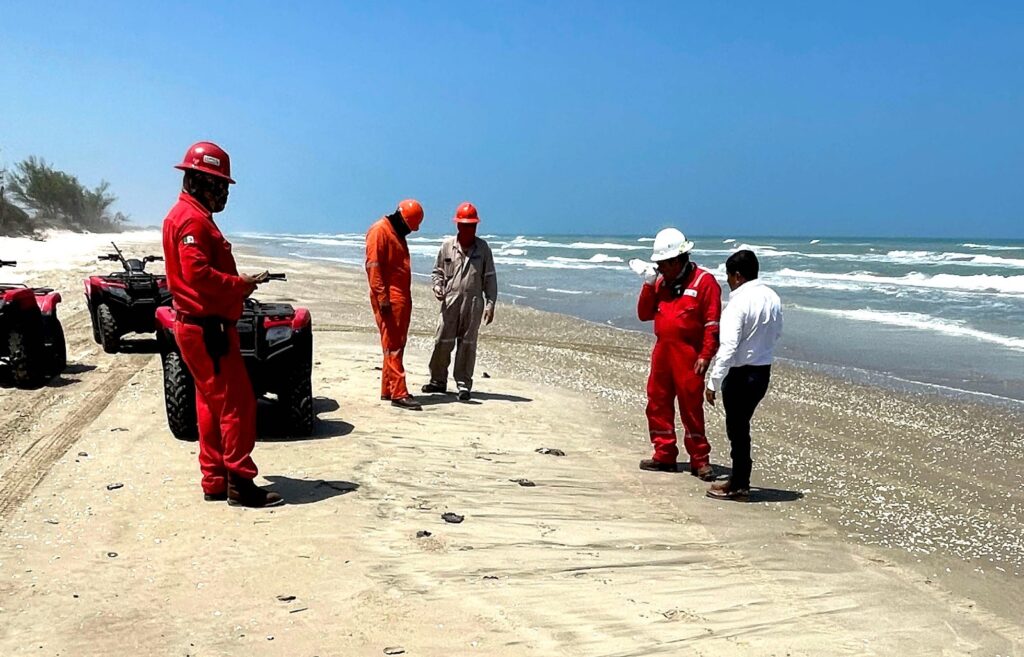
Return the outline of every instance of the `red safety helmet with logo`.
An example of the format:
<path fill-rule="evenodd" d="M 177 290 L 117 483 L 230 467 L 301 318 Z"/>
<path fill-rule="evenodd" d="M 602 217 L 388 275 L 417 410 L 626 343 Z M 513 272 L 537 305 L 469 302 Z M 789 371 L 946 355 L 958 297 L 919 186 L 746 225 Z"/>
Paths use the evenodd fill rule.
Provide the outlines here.
<path fill-rule="evenodd" d="M 226 151 L 214 143 L 204 141 L 193 144 L 187 151 L 181 163 L 173 167 L 182 171 L 192 170 L 198 171 L 227 180 L 231 184 L 235 183 L 230 174 L 230 158 Z"/>
<path fill-rule="evenodd" d="M 409 228 L 413 231 L 417 231 L 422 223 L 424 216 L 424 211 L 420 203 L 413 199 L 405 199 L 398 204 L 398 209 Z"/>
<path fill-rule="evenodd" d="M 464 202 L 458 207 L 453 221 L 458 224 L 478 224 L 480 221 L 477 210 L 473 204 L 468 202 Z"/>

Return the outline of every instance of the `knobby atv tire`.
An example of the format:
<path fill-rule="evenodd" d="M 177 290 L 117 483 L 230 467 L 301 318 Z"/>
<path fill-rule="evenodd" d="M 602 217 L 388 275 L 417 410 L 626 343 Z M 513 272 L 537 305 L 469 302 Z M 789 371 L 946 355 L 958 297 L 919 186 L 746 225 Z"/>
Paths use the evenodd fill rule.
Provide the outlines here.
<path fill-rule="evenodd" d="M 21 327 L 11 328 L 8 334 L 8 343 L 9 363 L 12 377 L 16 386 L 22 388 L 34 387 L 42 377 L 40 353 L 42 347 L 38 334 L 26 331 Z"/>
<path fill-rule="evenodd" d="M 96 314 L 96 321 L 100 336 L 100 343 L 104 351 L 111 354 L 116 353 L 120 350 L 120 337 L 116 320 L 110 308 L 107 304 L 101 304 L 97 307 Z"/>
<path fill-rule="evenodd" d="M 102 339 L 100 330 L 99 326 L 99 322 L 96 311 L 92 311 L 90 314 L 92 327 L 92 334 L 94 342 L 99 345 L 102 345 Z"/>
<path fill-rule="evenodd" d="M 283 408 L 287 422 L 287 430 L 289 434 L 299 437 L 311 436 L 314 430 L 315 418 L 311 379 L 312 367 L 307 363 L 296 366 L 286 374 L 283 388 L 278 396 Z"/>
<path fill-rule="evenodd" d="M 48 366 L 47 376 L 57 376 L 65 370 L 67 365 L 67 356 L 65 335 L 60 321 L 55 315 L 45 320 L 47 329 L 47 339 L 49 343 L 47 356 Z"/>
<path fill-rule="evenodd" d="M 172 351 L 163 356 L 163 364 L 165 407 L 169 429 L 175 437 L 182 440 L 196 440 L 198 436 L 195 389 L 194 381 L 179 353 Z"/>

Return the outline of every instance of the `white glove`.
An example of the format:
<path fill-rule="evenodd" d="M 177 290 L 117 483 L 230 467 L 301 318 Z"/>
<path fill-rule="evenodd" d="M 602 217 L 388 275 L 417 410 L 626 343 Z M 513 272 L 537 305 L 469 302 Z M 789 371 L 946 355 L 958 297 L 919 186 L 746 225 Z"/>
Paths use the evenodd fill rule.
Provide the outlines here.
<path fill-rule="evenodd" d="M 651 263 L 638 259 L 631 259 L 628 264 L 630 269 L 642 277 L 644 284 L 649 285 L 654 285 L 658 276 L 657 268 Z"/>

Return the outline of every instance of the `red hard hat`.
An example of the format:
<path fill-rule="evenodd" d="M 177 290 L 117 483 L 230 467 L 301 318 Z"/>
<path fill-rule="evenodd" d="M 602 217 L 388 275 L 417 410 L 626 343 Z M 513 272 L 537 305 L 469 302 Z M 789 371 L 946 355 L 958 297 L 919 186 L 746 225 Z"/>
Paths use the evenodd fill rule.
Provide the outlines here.
<path fill-rule="evenodd" d="M 468 202 L 464 202 L 457 209 L 454 219 L 455 223 L 474 224 L 478 224 L 480 221 L 477 210 L 474 205 Z"/>
<path fill-rule="evenodd" d="M 214 143 L 205 141 L 193 144 L 187 151 L 181 163 L 174 167 L 180 170 L 194 170 L 225 179 L 231 184 L 235 183 L 230 174 L 230 159 L 226 151 Z"/>
<path fill-rule="evenodd" d="M 399 203 L 398 208 L 405 222 L 412 231 L 417 231 L 424 218 L 424 211 L 420 203 L 413 199 L 405 199 Z"/>

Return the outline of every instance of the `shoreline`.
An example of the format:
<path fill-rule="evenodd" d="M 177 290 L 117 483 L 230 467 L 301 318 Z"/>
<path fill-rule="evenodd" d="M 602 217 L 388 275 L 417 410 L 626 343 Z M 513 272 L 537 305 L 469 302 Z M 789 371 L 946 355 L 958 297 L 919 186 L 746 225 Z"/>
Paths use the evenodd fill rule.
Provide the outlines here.
<path fill-rule="evenodd" d="M 1024 645 L 1024 547 L 1021 521 L 1024 431 L 1019 412 L 923 393 L 900 394 L 780 363 L 754 424 L 756 501 L 746 506 L 710 501 L 692 476 L 639 472 L 635 463 L 648 455 L 643 388 L 653 336 L 525 307 L 499 304 L 494 324 L 481 332 L 474 404 L 458 404 L 434 395 L 424 413 L 399 412 L 377 401 L 379 348 L 361 269 L 282 259 L 238 249 L 240 269 L 284 268 L 290 281 L 261 288 L 259 298 L 308 306 L 313 318 L 320 433 L 311 441 L 260 440 L 255 455 L 265 477 L 296 502 L 264 517 L 195 501 L 195 445 L 170 439 L 163 417 L 159 360 L 147 354 L 104 355 L 92 344 L 79 287 L 83 269 L 99 269 L 88 257 L 68 269 L 34 273 L 34 279 L 67 289 L 63 310 L 72 365 L 61 386 L 23 392 L 0 387 L 0 412 L 30 409 L 0 433 L 0 486 L 7 499 L 0 526 L 0 644 L 15 654 L 35 640 L 64 647 L 62 654 L 115 654 L 127 637 L 153 655 L 169 653 L 168 636 L 216 652 L 334 654 L 342 644 L 361 654 L 378 654 L 385 644 L 420 648 L 416 654 L 459 655 L 475 640 L 493 655 L 652 654 L 684 639 L 748 655 L 779 654 L 857 654 L 869 644 L 880 654 L 1008 654 Z M 411 389 L 425 382 L 436 307 L 425 285 L 417 285 L 407 367 Z M 720 409 L 707 411 L 713 461 L 723 473 L 728 460 Z M 293 592 L 312 603 L 309 621 L 274 609 L 273 596 Z M 59 439 L 63 450 L 30 478 L 21 474 L 28 458 Z M 149 604 L 157 594 L 183 619 L 168 626 L 164 613 Z M 463 525 L 434 524 L 445 509 L 467 515 Z M 534 448 L 564 448 L 565 459 L 536 455 Z M 91 605 L 110 618 L 133 620 L 95 625 Z M 525 475 L 539 485 L 523 489 L 507 481 Z M 225 603 L 213 592 L 225 588 L 242 594 Z M 195 558 L 209 549 L 223 560 L 213 564 Z M 61 619 L 44 638 L 39 631 L 51 617 Z M 110 481 L 125 482 L 124 491 L 107 492 Z M 423 527 L 435 534 L 427 540 L 412 538 Z M 237 637 L 223 623 L 244 627 Z"/>
<path fill-rule="evenodd" d="M 935 394 L 938 398 L 956 401 L 972 401 L 1024 412 L 1024 400 L 994 393 L 957 387 L 935 382 L 918 380 L 903 377 L 898 374 L 849 365 L 819 363 L 809 360 L 787 356 L 776 356 L 776 362 L 800 369 L 804 369 L 835 378 L 839 381 L 851 383 L 857 382 L 884 388 L 895 393 L 916 393 Z M 604 322 L 566 313 L 539 308 L 534 305 L 514 301 L 507 305 L 530 308 L 537 311 L 562 316 L 592 325 L 631 334 L 652 335 L 652 327 L 640 328 L 614 325 L 610 320 Z M 326 256 L 296 255 L 292 256 L 304 261 L 322 263 L 326 266 L 337 267 L 361 274 L 363 270 L 359 265 L 349 262 L 345 259 Z M 246 244 L 245 248 L 269 258 L 288 260 L 280 256 L 271 255 L 256 245 Z M 516 300 L 529 298 L 504 292 L 499 288 L 499 304 L 503 297 L 513 296 Z M 413 271 L 414 284 L 420 279 L 429 278 L 429 275 Z"/>

